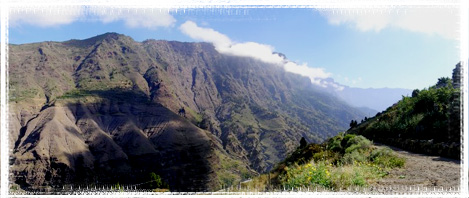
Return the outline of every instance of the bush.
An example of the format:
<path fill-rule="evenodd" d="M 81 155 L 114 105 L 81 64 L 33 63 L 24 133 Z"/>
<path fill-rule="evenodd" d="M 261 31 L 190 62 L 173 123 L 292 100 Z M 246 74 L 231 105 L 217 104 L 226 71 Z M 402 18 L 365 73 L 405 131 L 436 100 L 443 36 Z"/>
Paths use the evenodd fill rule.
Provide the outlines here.
<path fill-rule="evenodd" d="M 322 151 L 318 153 L 315 153 L 313 156 L 314 161 L 317 162 L 324 161 L 328 161 L 335 164 L 336 163 L 339 161 L 340 161 L 341 156 L 340 154 L 336 152 L 326 151 Z"/>
<path fill-rule="evenodd" d="M 169 188 L 169 185 L 167 184 L 163 181 L 162 180 L 160 176 L 153 172 L 152 171 L 149 175 L 151 183 L 150 181 L 148 184 L 148 188 L 150 189 L 165 188 Z"/>
<path fill-rule="evenodd" d="M 356 150 L 357 150 L 360 152 L 369 150 L 372 144 L 371 141 L 360 135 L 359 136 L 355 136 L 348 138 L 348 140 L 346 139 L 348 135 L 344 138 L 345 139 L 343 141 L 347 140 L 345 149 L 345 153 L 350 153 Z"/>
<path fill-rule="evenodd" d="M 341 145 L 342 139 L 343 138 L 334 138 L 330 139 L 330 140 L 328 144 L 328 149 L 335 152 L 342 152 L 343 148 Z"/>
<path fill-rule="evenodd" d="M 373 150 L 370 156 L 370 160 L 377 164 L 378 164 L 384 167 L 390 168 L 399 167 L 403 167 L 405 163 L 405 159 L 403 158 L 397 157 L 390 148 L 386 147 L 382 148 L 380 148 Z"/>
<path fill-rule="evenodd" d="M 355 162 L 365 162 L 367 159 L 368 158 L 357 150 L 355 150 L 353 151 L 345 154 L 342 159 L 342 163 L 345 164 L 351 164 Z"/>

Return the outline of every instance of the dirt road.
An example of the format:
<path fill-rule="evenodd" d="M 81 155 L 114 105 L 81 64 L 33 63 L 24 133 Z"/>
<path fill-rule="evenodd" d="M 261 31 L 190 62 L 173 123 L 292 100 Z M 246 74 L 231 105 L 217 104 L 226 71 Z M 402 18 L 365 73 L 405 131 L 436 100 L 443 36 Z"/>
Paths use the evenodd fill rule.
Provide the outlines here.
<path fill-rule="evenodd" d="M 451 191 L 459 189 L 460 181 L 461 161 L 436 156 L 431 156 L 409 152 L 393 147 L 388 147 L 394 150 L 400 157 L 404 157 L 406 160 L 405 167 L 391 170 L 388 175 L 370 186 L 380 189 L 387 188 L 389 192 L 394 191 L 405 191 L 409 189 L 403 188 L 403 186 L 411 186 L 420 190 L 431 191 L 445 189 L 445 190 L 452 189 Z M 383 145 L 376 145 L 379 147 Z"/>

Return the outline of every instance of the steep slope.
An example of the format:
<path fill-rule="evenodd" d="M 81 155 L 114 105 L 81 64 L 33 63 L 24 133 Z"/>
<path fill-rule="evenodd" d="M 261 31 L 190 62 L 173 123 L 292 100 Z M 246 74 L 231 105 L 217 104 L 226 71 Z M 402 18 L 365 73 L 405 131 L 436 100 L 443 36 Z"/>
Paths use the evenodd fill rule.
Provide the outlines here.
<path fill-rule="evenodd" d="M 309 141 L 320 141 L 326 137 L 332 136 L 346 127 L 342 123 L 348 123 L 347 119 L 360 114 L 358 111 L 346 105 L 328 94 L 315 90 L 308 79 L 285 72 L 282 68 L 252 59 L 221 55 L 211 45 L 203 43 L 191 44 L 175 42 L 155 41 L 151 40 L 144 42 L 150 54 L 157 54 L 159 62 L 162 67 L 149 71 L 152 76 L 149 82 L 153 99 L 174 110 L 179 106 L 173 107 L 177 100 L 180 106 L 185 106 L 194 111 L 200 116 L 198 122 L 209 123 L 210 130 L 221 138 L 225 148 L 232 153 L 236 153 L 240 158 L 247 158 L 255 169 L 262 172 L 269 169 L 277 161 L 294 148 L 293 143 L 297 141 L 304 135 Z M 192 80 L 188 80 L 187 76 L 192 76 Z M 170 88 L 173 94 L 168 95 Z"/>
<path fill-rule="evenodd" d="M 413 91 L 412 96 L 408 97 L 404 97 L 397 103 L 386 110 L 348 130 L 349 133 L 361 134 L 373 140 L 414 152 L 423 153 L 448 157 L 455 159 L 460 159 L 461 127 L 461 92 L 460 85 L 461 67 L 459 63 L 453 72 L 453 79 L 447 78 L 439 78 L 437 84 L 426 89 Z"/>
<path fill-rule="evenodd" d="M 221 160 L 236 162 L 223 151 L 220 141 L 210 133 L 197 127 L 161 105 L 136 102 L 123 101 L 118 98 L 107 98 L 101 95 L 89 95 L 77 101 L 72 101 L 68 99 L 59 99 L 51 106 L 44 109 L 26 125 L 18 141 L 15 145 L 13 171 L 16 178 L 16 182 L 24 186 L 35 188 L 43 186 L 59 187 L 64 184 L 108 184 L 119 183 L 124 184 L 141 183 L 146 182 L 147 177 L 150 172 L 155 172 L 162 176 L 170 185 L 172 190 L 181 190 L 202 191 L 208 189 L 217 189 L 222 184 L 218 178 L 226 174 L 233 175 L 232 170 L 222 170 L 219 164 Z M 238 167 L 237 171 L 243 171 L 247 175 L 252 174 L 248 167 Z M 135 97 L 136 93 L 128 96 Z"/>
<path fill-rule="evenodd" d="M 48 42 L 20 45 L 11 45 L 9 50 L 11 122 L 10 141 L 13 150 L 11 163 L 16 182 L 24 186 L 39 187 L 83 182 L 103 183 L 142 182 L 150 172 L 158 172 L 173 190 L 213 190 L 248 177 L 253 174 L 252 169 L 261 172 L 268 170 L 288 153 L 296 148 L 296 143 L 303 136 L 311 142 L 318 142 L 347 128 L 349 120 L 364 117 L 359 111 L 345 104 L 331 95 L 321 91 L 310 83 L 309 79 L 285 72 L 282 68 L 253 59 L 223 55 L 217 52 L 212 45 L 205 43 L 188 43 L 148 40 L 141 43 L 133 41 L 130 37 L 114 33 L 109 33 L 89 39 L 63 42 Z"/>

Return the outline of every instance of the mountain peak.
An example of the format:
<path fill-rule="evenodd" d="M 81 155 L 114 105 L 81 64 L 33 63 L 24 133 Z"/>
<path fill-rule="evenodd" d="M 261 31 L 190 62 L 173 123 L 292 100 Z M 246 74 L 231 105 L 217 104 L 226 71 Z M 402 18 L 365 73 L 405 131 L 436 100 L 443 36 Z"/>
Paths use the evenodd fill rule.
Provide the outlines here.
<path fill-rule="evenodd" d="M 99 42 L 105 40 L 119 40 L 123 38 L 127 38 L 131 39 L 131 38 L 125 35 L 114 32 L 109 32 L 99 35 L 86 39 L 81 40 L 73 39 L 65 42 L 65 44 L 71 45 L 79 47 L 88 47 L 94 45 Z"/>
<path fill-rule="evenodd" d="M 98 38 L 105 39 L 118 39 L 122 37 L 127 37 L 126 35 L 117 33 L 115 32 L 109 32 L 89 38 L 91 39 L 95 38 L 100 39 Z"/>

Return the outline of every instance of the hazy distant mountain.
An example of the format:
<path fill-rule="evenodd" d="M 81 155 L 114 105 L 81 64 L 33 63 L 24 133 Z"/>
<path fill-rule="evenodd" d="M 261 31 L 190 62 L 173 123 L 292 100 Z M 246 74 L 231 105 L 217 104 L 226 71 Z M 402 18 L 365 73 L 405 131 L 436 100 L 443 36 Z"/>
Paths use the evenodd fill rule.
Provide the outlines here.
<path fill-rule="evenodd" d="M 297 147 L 300 139 L 304 137 L 310 142 L 319 142 L 347 129 L 351 120 L 364 118 L 364 114 L 336 97 L 313 86 L 308 78 L 285 72 L 282 68 L 253 59 L 224 55 L 217 52 L 211 44 L 148 40 L 139 43 L 129 37 L 114 33 L 108 33 L 87 39 L 58 42 L 47 42 L 9 46 L 10 101 L 12 116 L 10 120 L 10 143 L 12 147 L 11 170 L 14 176 L 10 179 L 25 188 L 59 187 L 72 183 L 93 184 L 140 183 L 148 181 L 148 175 L 152 172 L 159 174 L 172 190 L 197 191 L 218 189 L 223 186 L 230 185 L 269 169 Z"/>
<path fill-rule="evenodd" d="M 374 116 L 379 112 L 375 110 L 367 107 L 358 107 L 359 110 L 364 113 L 366 117 L 370 117 Z"/>
<path fill-rule="evenodd" d="M 351 105 L 357 107 L 366 107 L 372 109 L 376 111 L 382 111 L 391 106 L 402 98 L 402 96 L 409 96 L 413 90 L 397 88 L 366 88 L 368 89 L 344 86 L 344 89 L 340 91 L 336 91 L 336 94 L 342 99 L 347 102 Z"/>

